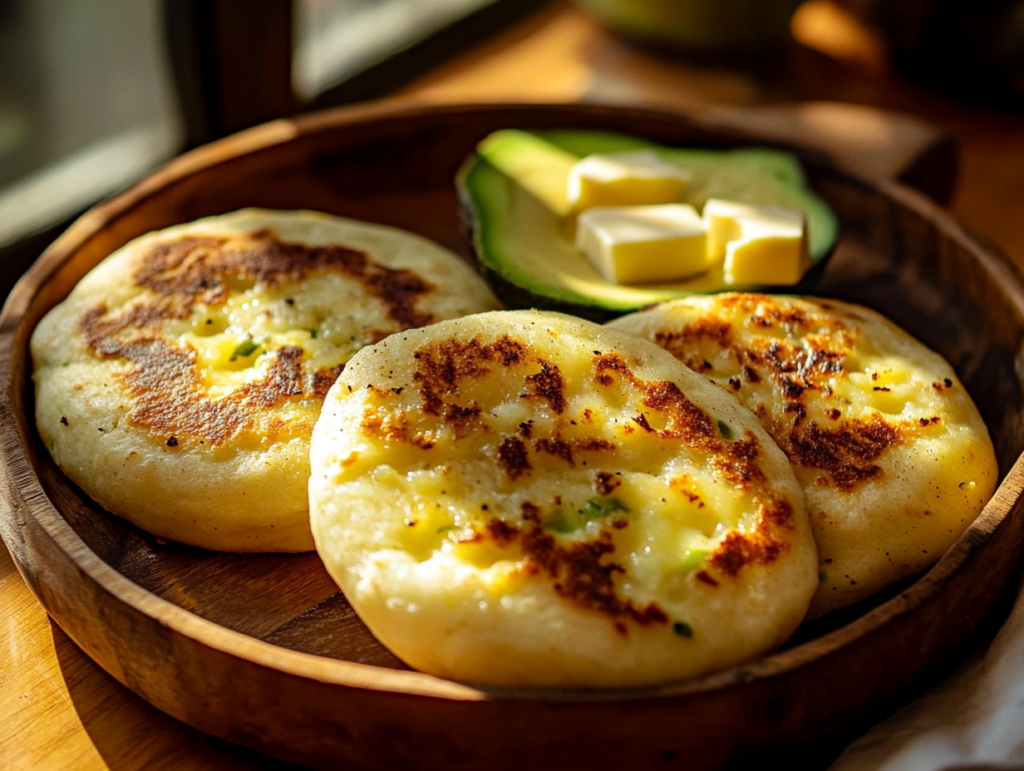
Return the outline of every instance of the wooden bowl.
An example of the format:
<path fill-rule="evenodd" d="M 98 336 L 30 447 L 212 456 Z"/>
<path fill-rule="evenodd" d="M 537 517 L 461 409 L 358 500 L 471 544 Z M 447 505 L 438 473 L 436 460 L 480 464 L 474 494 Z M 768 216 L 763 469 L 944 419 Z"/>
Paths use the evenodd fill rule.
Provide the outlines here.
<path fill-rule="evenodd" d="M 1024 532 L 1020 509 L 1024 471 L 1014 463 L 1024 448 L 1024 385 L 1019 364 L 1024 336 L 1024 287 L 1006 259 L 974 238 L 925 198 L 896 184 L 858 179 L 805 155 L 811 182 L 837 211 L 844 229 L 820 292 L 864 303 L 888 315 L 948 358 L 972 392 L 993 434 L 1004 480 L 976 523 L 928 574 L 869 606 L 803 629 L 786 649 L 748 664 L 694 680 L 628 690 L 545 690 L 478 688 L 410 671 L 370 636 L 325 573 L 316 555 L 237 555 L 213 553 L 159 541 L 101 510 L 56 469 L 35 433 L 28 339 L 37 321 L 102 257 L 143 232 L 247 206 L 315 209 L 407 227 L 467 254 L 460 235 L 452 176 L 478 139 L 500 127 L 583 127 L 627 131 L 662 142 L 730 146 L 758 139 L 678 114 L 596 106 L 487 106 L 429 107 L 384 105 L 334 111 L 266 125 L 190 153 L 117 198 L 90 211 L 53 245 L 13 290 L 1 318 L 3 498 L 0 530 L 28 584 L 61 627 L 108 672 L 162 710 L 208 733 L 317 768 L 519 769 L 528 766 L 579 768 L 714 768 L 737 758 L 795 744 L 847 723 L 900 692 L 962 645 L 992 607 L 1015 567 Z"/>

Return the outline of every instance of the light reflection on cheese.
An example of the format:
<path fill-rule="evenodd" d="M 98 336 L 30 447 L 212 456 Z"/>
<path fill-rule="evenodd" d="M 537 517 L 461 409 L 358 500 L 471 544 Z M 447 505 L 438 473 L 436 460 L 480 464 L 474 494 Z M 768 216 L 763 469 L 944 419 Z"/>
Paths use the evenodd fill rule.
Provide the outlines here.
<path fill-rule="evenodd" d="M 639 150 L 626 152 L 589 155 L 574 164 L 568 174 L 568 197 L 571 205 L 577 212 L 597 207 L 656 205 L 672 203 L 680 200 L 685 183 L 690 179 L 690 173 L 662 160 L 655 151 Z"/>
<path fill-rule="evenodd" d="M 733 285 L 751 284 L 784 285 L 797 283 L 810 266 L 806 234 L 806 224 L 802 213 L 795 210 L 778 207 L 753 205 L 718 199 L 708 199 L 703 210 L 703 221 L 707 231 L 708 256 L 711 262 L 724 260 L 724 279 L 726 284 Z"/>
<path fill-rule="evenodd" d="M 577 221 L 576 242 L 598 272 L 609 282 L 628 284 L 676 280 L 704 272 L 708 267 L 705 231 L 700 216 L 692 206 L 685 204 L 666 204 L 658 206 L 599 207 L 582 213 Z"/>

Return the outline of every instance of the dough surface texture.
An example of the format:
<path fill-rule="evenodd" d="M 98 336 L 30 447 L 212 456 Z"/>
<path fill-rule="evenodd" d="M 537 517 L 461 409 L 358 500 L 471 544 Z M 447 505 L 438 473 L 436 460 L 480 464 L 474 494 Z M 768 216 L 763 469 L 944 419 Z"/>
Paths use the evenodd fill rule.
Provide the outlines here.
<path fill-rule="evenodd" d="M 937 561 L 975 519 L 996 488 L 998 469 L 991 440 L 980 414 L 952 367 L 940 356 L 871 309 L 833 300 L 734 293 L 673 301 L 614 321 L 609 325 L 653 341 L 733 395 L 754 412 L 791 461 L 802 484 L 819 551 L 821 583 L 810 608 L 812 618 L 858 601 L 902 578 L 914 575 Z"/>
<path fill-rule="evenodd" d="M 38 431 L 60 469 L 100 505 L 158 536 L 206 548 L 233 551 L 296 551 L 312 549 L 307 500 L 309 438 L 325 394 L 349 358 L 358 350 L 395 332 L 499 306 L 481 280 L 455 255 L 422 238 L 396 229 L 310 212 L 286 212 L 252 209 L 201 220 L 141 236 L 106 258 L 39 322 L 32 338 Z"/>
<path fill-rule="evenodd" d="M 632 686 L 689 677 L 749 659 L 782 643 L 801 621 L 817 583 L 817 560 L 800 490 L 789 464 L 750 412 L 652 343 L 570 316 L 532 311 L 509 311 L 475 315 L 396 335 L 355 355 L 329 394 L 311 445 L 310 517 L 318 552 L 353 607 L 380 641 L 413 667 L 436 675 L 477 683 L 535 686 Z"/>

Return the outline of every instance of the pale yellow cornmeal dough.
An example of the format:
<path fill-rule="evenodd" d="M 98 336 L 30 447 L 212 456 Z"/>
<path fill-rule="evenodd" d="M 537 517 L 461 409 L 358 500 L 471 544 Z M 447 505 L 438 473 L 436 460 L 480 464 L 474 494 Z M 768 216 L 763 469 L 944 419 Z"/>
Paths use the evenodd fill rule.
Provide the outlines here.
<path fill-rule="evenodd" d="M 397 331 L 499 306 L 481 279 L 454 254 L 419 236 L 392 228 L 311 212 L 286 212 L 249 209 L 147 234 L 113 253 L 82 279 L 69 296 L 42 319 L 32 337 L 38 434 L 63 472 L 102 506 L 158 536 L 206 548 L 235 551 L 295 551 L 311 549 L 307 499 L 309 437 L 325 393 L 346 361 L 359 349 Z"/>
<path fill-rule="evenodd" d="M 810 608 L 811 617 L 847 606 L 932 565 L 972 523 L 995 490 L 999 470 L 988 431 L 966 388 L 946 360 L 871 309 L 832 300 L 732 293 L 670 302 L 611 322 L 610 326 L 658 343 L 758 414 L 763 425 L 788 455 L 803 486 L 820 555 L 820 585 Z"/>
<path fill-rule="evenodd" d="M 788 462 L 750 412 L 653 344 L 570 316 L 532 311 L 485 313 L 398 334 L 355 355 L 328 395 L 311 443 L 310 519 L 319 554 L 357 613 L 380 641 L 413 667 L 436 675 L 476 683 L 540 686 L 627 686 L 677 680 L 745 661 L 781 644 L 800 623 L 817 583 L 817 559 L 799 485 Z"/>

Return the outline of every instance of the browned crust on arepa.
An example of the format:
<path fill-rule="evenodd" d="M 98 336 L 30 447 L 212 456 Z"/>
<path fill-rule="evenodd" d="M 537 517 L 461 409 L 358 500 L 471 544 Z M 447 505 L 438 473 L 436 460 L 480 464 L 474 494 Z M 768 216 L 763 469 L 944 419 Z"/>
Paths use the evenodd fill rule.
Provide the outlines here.
<path fill-rule="evenodd" d="M 692 369 L 713 378 L 724 369 L 737 372 L 721 385 L 734 394 L 768 379 L 783 402 L 784 421 L 772 416 L 767 405 L 752 405 L 768 431 L 795 465 L 820 472 L 816 484 L 851 493 L 864 483 L 881 477 L 884 473 L 878 461 L 888 451 L 941 421 L 938 417 L 914 420 L 887 419 L 876 413 L 868 418 L 844 417 L 844 401 L 835 397 L 830 381 L 849 376 L 844 363 L 851 356 L 861 334 L 856 313 L 846 308 L 841 314 L 827 302 L 818 303 L 821 311 L 816 313 L 767 295 L 739 294 L 722 296 L 722 311 L 747 314 L 742 323 L 756 337 L 740 342 L 730 322 L 710 312 L 676 330 L 658 330 L 652 339 Z M 880 384 L 875 391 L 889 390 Z M 723 357 L 731 366 L 722 366 Z M 817 409 L 821 418 L 812 417 Z M 943 389 L 951 384 L 936 384 Z"/>
<path fill-rule="evenodd" d="M 199 308 L 212 308 L 227 302 L 234 286 L 259 285 L 267 289 L 283 288 L 321 274 L 336 273 L 358 283 L 367 295 L 381 302 L 393 330 L 371 330 L 370 337 L 375 341 L 390 333 L 432 323 L 436 318 L 417 307 L 417 301 L 434 289 L 433 284 L 410 270 L 384 267 L 373 262 L 367 253 L 335 244 L 313 246 L 282 241 L 266 228 L 240 236 L 181 236 L 157 242 L 139 254 L 132 280 L 143 294 L 115 311 L 100 303 L 77 316 L 76 330 L 89 350 L 98 358 L 126 360 L 129 368 L 115 376 L 133 401 L 126 417 L 131 424 L 167 438 L 168 446 L 177 447 L 189 442 L 216 447 L 257 428 L 269 441 L 298 431 L 307 435 L 313 426 L 307 420 L 301 427 L 266 415 L 290 399 L 321 401 L 345 365 L 309 370 L 302 348 L 284 345 L 276 350 L 264 376 L 214 399 L 203 386 L 193 349 L 168 342 L 162 331 L 167 322 L 186 319 Z"/>
<path fill-rule="evenodd" d="M 593 468 L 592 485 L 595 495 L 608 497 L 618 486 L 616 475 L 603 469 L 618 466 L 620 446 L 583 428 L 595 423 L 591 410 L 575 407 L 572 393 L 578 389 L 617 390 L 629 401 L 643 407 L 621 429 L 626 436 L 641 432 L 654 441 L 713 455 L 709 472 L 755 498 L 758 513 L 747 532 L 731 532 L 710 555 L 703 569 L 694 573 L 692 580 L 713 588 L 738 577 L 748 566 L 770 564 L 788 550 L 795 514 L 789 502 L 777 496 L 761 464 L 762 447 L 749 429 L 731 440 L 723 437 L 721 425 L 670 380 L 649 380 L 639 376 L 622 353 L 593 351 L 586 383 L 571 383 L 558 364 L 537 353 L 529 343 L 507 334 L 490 339 L 479 336 L 433 340 L 415 350 L 412 378 L 417 393 L 369 384 L 365 387 L 360 432 L 387 445 L 404 444 L 427 452 L 435 446 L 436 432 L 447 430 L 457 438 L 473 433 L 496 433 L 486 408 L 469 397 L 473 381 L 498 375 L 519 398 L 536 403 L 547 418 L 521 423 L 512 434 L 494 436 L 494 461 L 499 476 L 517 483 L 539 470 Z M 622 635 L 628 633 L 627 621 L 641 625 L 669 622 L 668 614 L 654 602 L 640 605 L 617 594 L 614 577 L 627 571 L 618 561 L 611 531 L 629 527 L 629 517 L 613 515 L 594 537 L 564 541 L 542 528 L 543 516 L 563 503 L 557 500 L 523 502 L 519 516 L 493 517 L 460 537 L 459 543 L 490 543 L 501 549 L 516 549 L 527 574 L 545 574 L 554 580 L 555 593 L 579 606 L 606 615 Z"/>

